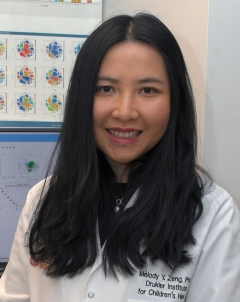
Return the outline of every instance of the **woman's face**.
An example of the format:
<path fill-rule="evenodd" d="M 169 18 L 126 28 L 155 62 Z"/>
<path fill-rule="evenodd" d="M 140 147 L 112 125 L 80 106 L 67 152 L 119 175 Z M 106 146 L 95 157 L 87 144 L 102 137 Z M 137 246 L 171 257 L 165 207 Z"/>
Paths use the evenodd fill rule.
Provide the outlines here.
<path fill-rule="evenodd" d="M 139 42 L 123 42 L 115 45 L 109 49 L 104 58 L 100 67 L 94 101 L 93 120 L 94 118 L 94 131 L 97 148 L 103 152 L 116 175 L 119 176 L 130 162 L 141 157 L 158 143 L 164 135 L 168 124 L 170 113 L 170 86 L 164 62 L 162 56 L 150 45 Z"/>

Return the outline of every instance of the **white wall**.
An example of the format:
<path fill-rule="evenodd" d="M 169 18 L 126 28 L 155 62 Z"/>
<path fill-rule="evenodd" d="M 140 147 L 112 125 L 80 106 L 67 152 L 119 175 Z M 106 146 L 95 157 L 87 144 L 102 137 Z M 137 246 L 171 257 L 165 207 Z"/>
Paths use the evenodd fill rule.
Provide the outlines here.
<path fill-rule="evenodd" d="M 239 16 L 240 8 L 240 0 L 211 0 L 209 4 L 209 31 L 208 48 L 207 81 L 206 113 L 205 118 L 204 160 L 211 171 L 217 183 L 229 191 L 234 198 L 240 210 L 240 29 L 240 20 Z"/>

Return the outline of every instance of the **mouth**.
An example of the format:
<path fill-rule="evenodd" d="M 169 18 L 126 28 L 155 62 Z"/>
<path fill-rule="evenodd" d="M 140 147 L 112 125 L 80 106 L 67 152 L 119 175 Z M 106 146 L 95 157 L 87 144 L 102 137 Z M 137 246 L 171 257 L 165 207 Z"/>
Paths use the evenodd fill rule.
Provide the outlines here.
<path fill-rule="evenodd" d="M 140 136 L 141 131 L 132 131 L 126 132 L 116 131 L 111 129 L 107 129 L 108 132 L 112 135 L 119 138 L 130 139 L 137 137 L 139 134 Z"/>

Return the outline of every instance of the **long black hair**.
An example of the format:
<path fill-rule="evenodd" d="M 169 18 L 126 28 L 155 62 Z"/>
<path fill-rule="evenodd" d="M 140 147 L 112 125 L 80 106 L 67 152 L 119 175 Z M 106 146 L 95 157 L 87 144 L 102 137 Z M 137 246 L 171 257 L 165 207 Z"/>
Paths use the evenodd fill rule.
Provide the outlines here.
<path fill-rule="evenodd" d="M 32 220 L 29 239 L 30 255 L 38 262 L 51 262 L 46 273 L 51 277 L 64 276 L 73 277 L 93 265 L 98 255 L 97 222 L 99 204 L 107 203 L 114 179 L 114 175 L 104 155 L 96 148 L 93 131 L 93 102 L 98 74 L 102 60 L 110 47 L 118 43 L 127 42 L 141 42 L 153 46 L 163 57 L 169 79 L 171 91 L 171 112 L 167 129 L 162 139 L 141 159 L 137 160 L 131 164 L 127 188 L 128 199 L 134 192 L 138 193 L 133 205 L 119 213 L 103 250 L 103 267 L 106 275 L 121 273 L 125 275 L 132 275 L 135 269 L 143 268 L 147 259 L 151 261 L 160 260 L 173 269 L 192 260 L 186 251 L 188 245 L 196 243 L 192 233 L 193 226 L 202 214 L 203 207 L 201 201 L 206 185 L 207 173 L 196 164 L 197 144 L 194 98 L 188 74 L 181 51 L 173 35 L 163 23 L 151 14 L 142 13 L 135 16 L 120 15 L 107 20 L 94 31 L 85 42 L 77 58 L 72 74 L 68 91 L 64 119 L 59 141 L 56 150 L 57 158 L 53 174 L 43 192 Z"/>

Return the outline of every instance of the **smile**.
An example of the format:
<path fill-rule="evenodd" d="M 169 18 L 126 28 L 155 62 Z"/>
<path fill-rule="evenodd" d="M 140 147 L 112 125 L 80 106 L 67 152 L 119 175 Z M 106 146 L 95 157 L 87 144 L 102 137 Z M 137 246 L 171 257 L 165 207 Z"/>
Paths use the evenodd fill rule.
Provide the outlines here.
<path fill-rule="evenodd" d="M 114 136 L 120 138 L 129 138 L 129 139 L 137 137 L 141 132 L 142 131 L 138 131 L 122 132 L 109 129 L 107 129 L 108 132 Z"/>

